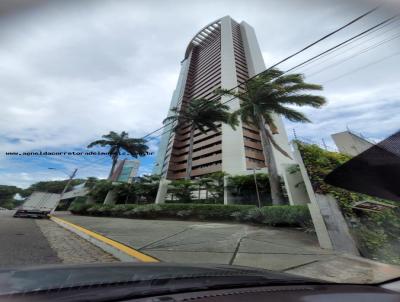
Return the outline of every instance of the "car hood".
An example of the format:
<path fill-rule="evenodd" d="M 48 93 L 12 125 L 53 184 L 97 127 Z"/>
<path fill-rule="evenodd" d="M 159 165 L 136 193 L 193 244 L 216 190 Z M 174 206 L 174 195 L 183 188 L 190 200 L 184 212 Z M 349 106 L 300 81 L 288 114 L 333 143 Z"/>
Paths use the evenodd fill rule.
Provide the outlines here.
<path fill-rule="evenodd" d="M 48 290 L 55 290 L 77 288 L 88 286 L 135 284 L 152 281 L 151 286 L 157 287 L 157 282 L 164 281 L 159 284 L 165 284 L 165 281 L 192 280 L 209 284 L 215 280 L 219 282 L 222 280 L 244 280 L 259 280 L 267 282 L 270 281 L 276 283 L 321 282 L 320 280 L 305 278 L 288 274 L 259 269 L 238 266 L 224 265 L 191 265 L 156 263 L 120 263 L 116 264 L 111 264 L 63 265 L 52 265 L 24 268 L 16 268 L 0 269 L 0 295 L 4 295 L 21 293 L 38 292 Z"/>

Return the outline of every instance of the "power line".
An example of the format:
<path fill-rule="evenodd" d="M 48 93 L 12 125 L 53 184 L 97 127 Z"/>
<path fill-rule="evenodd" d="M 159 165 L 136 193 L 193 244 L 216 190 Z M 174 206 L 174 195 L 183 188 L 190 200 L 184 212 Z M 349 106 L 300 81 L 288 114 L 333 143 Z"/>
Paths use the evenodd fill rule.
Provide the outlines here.
<path fill-rule="evenodd" d="M 302 49 L 289 56 L 270 67 L 269 69 L 271 69 L 282 63 L 295 56 L 308 49 L 322 41 L 349 26 L 368 15 L 377 10 L 381 5 L 378 6 L 370 10 L 358 17 L 349 22 L 341 27 L 330 33 L 326 35 L 314 42 L 308 45 Z"/>
<path fill-rule="evenodd" d="M 95 164 L 99 164 L 101 162 L 109 159 L 109 157 L 108 156 L 104 156 L 100 158 L 88 163 L 89 164 L 84 165 L 80 167 L 81 170 L 86 168 Z"/>
<path fill-rule="evenodd" d="M 362 36 L 380 26 L 387 23 L 392 20 L 398 17 L 400 15 L 398 14 L 394 16 L 389 18 L 370 28 L 346 40 L 338 44 L 319 54 L 295 66 L 285 71 L 285 73 L 287 73 L 306 64 L 307 63 L 316 59 L 324 55 L 325 54 L 330 52 L 335 49 L 361 36 Z"/>
<path fill-rule="evenodd" d="M 344 29 L 363 18 L 377 10 L 380 6 L 374 8 L 361 15 L 342 26 L 308 45 L 291 55 L 274 64 L 265 70 L 253 76 L 245 81 L 228 90 L 231 91 L 237 88 L 263 73 L 272 69 L 286 61 L 301 53 L 331 36 Z M 167 126 L 172 124 L 174 122 L 170 122 L 142 137 L 144 139 L 164 128 Z M 216 96 L 207 101 L 208 102 L 214 101 L 220 97 Z M 224 103 L 225 104 L 231 101 L 236 98 L 232 98 Z"/>
<path fill-rule="evenodd" d="M 385 24 L 398 17 L 400 15 L 395 15 L 381 22 L 376 25 L 371 27 L 364 31 L 346 40 L 311 58 L 299 64 L 294 67 L 287 70 L 281 75 L 276 78 L 276 79 L 291 71 L 304 65 L 304 64 L 316 59 L 329 52 L 340 47 L 341 46 L 346 44 L 364 35 Z M 235 87 L 229 90 L 236 88 L 244 83 L 245 83 L 255 77 L 271 69 L 271 67 L 269 67 L 269 68 L 251 78 Z M 236 97 L 232 97 L 232 98 L 224 102 L 223 104 L 225 104 L 235 99 L 236 99 Z M 160 135 L 153 137 L 153 139 L 158 137 L 172 130 L 173 129 L 170 129 Z M 168 124 L 160 128 L 161 129 L 165 128 Z M 276 67 L 276 64 L 272 65 Z"/>
<path fill-rule="evenodd" d="M 359 37 L 352 41 L 346 44 L 339 47 L 331 52 L 324 55 L 317 59 L 306 64 L 302 66 L 302 72 L 311 69 L 316 66 L 312 66 L 314 63 L 319 62 L 319 63 L 320 64 L 324 63 L 332 59 L 332 57 L 329 57 L 330 55 L 341 49 L 346 47 L 352 43 L 364 38 L 370 34 L 371 34 L 382 29 L 387 26 L 388 26 L 393 23 L 399 21 L 399 19 L 395 19 L 390 22 L 387 23 L 379 28 L 377 28 L 363 36 Z M 377 38 L 377 36 L 374 36 L 369 39 L 362 41 L 352 47 L 346 49 L 342 52 L 338 54 L 340 55 L 346 53 L 350 50 L 355 48 L 365 43 Z M 396 27 L 390 28 L 387 30 L 379 34 L 381 35 L 398 28 L 397 25 Z M 328 57 L 326 60 L 324 60 L 320 62 L 318 61 L 321 59 L 326 57 Z M 304 66 L 309 66 L 307 65 L 311 65 L 311 66 L 304 68 Z M 334 58 L 337 56 L 333 57 Z"/>
<path fill-rule="evenodd" d="M 390 38 L 377 43 L 362 50 L 350 56 L 339 61 L 333 63 L 315 72 L 308 75 L 308 77 L 310 77 L 320 73 L 334 66 L 336 66 L 339 64 L 341 64 L 355 57 L 365 53 L 378 47 L 382 45 L 400 37 L 400 34 L 396 34 Z"/>
<path fill-rule="evenodd" d="M 323 83 L 324 84 L 335 81 L 348 75 L 353 73 L 371 66 L 379 63 L 390 58 L 395 56 L 400 55 L 400 52 L 398 52 L 391 55 L 385 57 L 379 60 L 374 61 L 370 63 L 355 69 L 349 72 L 343 74 L 339 76 L 328 80 Z"/>

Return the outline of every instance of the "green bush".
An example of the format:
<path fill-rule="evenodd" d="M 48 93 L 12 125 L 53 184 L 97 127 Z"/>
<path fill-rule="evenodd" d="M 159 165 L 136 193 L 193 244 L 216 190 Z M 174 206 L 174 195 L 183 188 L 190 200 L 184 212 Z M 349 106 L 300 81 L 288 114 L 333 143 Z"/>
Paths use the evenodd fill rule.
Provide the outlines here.
<path fill-rule="evenodd" d="M 260 209 L 261 213 L 263 217 L 263 224 L 274 226 L 300 226 L 304 227 L 308 226 L 310 221 L 311 221 L 311 217 L 308 208 L 305 206 L 296 205 L 298 206 L 276 206 L 264 207 Z"/>
<path fill-rule="evenodd" d="M 303 227 L 312 225 L 311 218 L 307 206 L 271 206 L 259 208 L 250 205 L 229 205 L 207 204 L 186 204 L 157 204 L 137 205 L 133 204 L 119 205 L 76 205 L 70 209 L 73 214 L 132 218 L 143 219 L 158 219 L 162 218 L 183 219 L 191 219 L 211 221 L 234 221 L 245 222 L 273 226 Z"/>
<path fill-rule="evenodd" d="M 134 204 L 120 204 L 118 205 L 114 205 L 110 210 L 110 215 L 114 217 L 124 217 L 123 213 L 127 211 L 129 211 L 138 206 Z"/>
<path fill-rule="evenodd" d="M 189 201 L 182 202 L 182 203 L 189 204 L 222 204 L 225 202 L 222 200 L 216 200 L 212 199 L 208 198 L 210 199 L 193 199 Z M 176 200 L 166 200 L 165 202 L 166 204 L 177 203 L 181 203 Z"/>
<path fill-rule="evenodd" d="M 76 214 L 84 215 L 89 213 L 86 211 L 92 206 L 90 205 L 89 205 L 81 203 L 72 203 L 68 209 L 71 213 Z"/>
<path fill-rule="evenodd" d="M 149 219 L 156 218 L 159 216 L 163 217 L 162 216 L 162 209 L 159 205 L 153 204 L 150 204 L 146 205 L 141 205 L 134 208 L 129 212 L 129 216 L 133 218 L 138 218 Z"/>

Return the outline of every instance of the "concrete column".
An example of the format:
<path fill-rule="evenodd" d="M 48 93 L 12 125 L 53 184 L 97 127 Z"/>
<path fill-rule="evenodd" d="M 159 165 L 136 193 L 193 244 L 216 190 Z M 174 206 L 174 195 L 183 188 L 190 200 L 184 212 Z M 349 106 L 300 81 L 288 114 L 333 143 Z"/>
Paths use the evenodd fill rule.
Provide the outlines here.
<path fill-rule="evenodd" d="M 168 184 L 172 181 L 165 179 L 161 179 L 160 181 L 158 190 L 155 202 L 157 204 L 161 204 L 165 203 L 165 199 L 167 194 L 168 188 Z"/>
<path fill-rule="evenodd" d="M 224 205 L 230 204 L 229 191 L 228 193 L 227 185 L 228 179 L 227 181 L 228 176 L 224 176 Z"/>
<path fill-rule="evenodd" d="M 334 250 L 347 253 L 352 255 L 359 256 L 358 248 L 354 240 L 351 235 L 345 219 L 335 198 L 330 195 L 326 195 L 316 194 L 316 199 L 319 206 L 320 212 L 325 223 L 327 227 L 332 244 Z"/>
<path fill-rule="evenodd" d="M 322 248 L 333 249 L 333 245 L 326 225 L 323 217 L 318 203 L 316 199 L 316 196 L 309 178 L 300 153 L 298 149 L 296 144 L 294 144 L 294 155 L 299 166 L 300 170 L 304 183 L 310 202 L 308 205 L 318 240 L 319 243 Z"/>
<path fill-rule="evenodd" d="M 289 201 L 290 205 L 302 205 L 310 203 L 310 200 L 307 193 L 300 170 L 294 173 L 291 173 L 287 170 L 299 166 L 296 164 L 290 165 L 286 164 L 282 167 L 284 167 L 283 178 L 288 196 Z"/>
<path fill-rule="evenodd" d="M 116 199 L 117 195 L 115 190 L 112 190 L 108 191 L 108 192 L 106 196 L 103 204 L 106 205 L 114 205 L 116 203 Z"/>
<path fill-rule="evenodd" d="M 242 124 L 241 121 L 235 131 L 229 125 L 222 124 L 222 169 L 223 171 L 232 175 L 239 174 L 243 174 L 246 170 L 245 153 L 243 135 Z M 227 16 L 221 19 L 221 87 L 225 89 L 230 89 L 238 85 L 237 80 L 233 45 L 232 26 L 231 18 Z M 239 99 L 235 99 L 226 104 L 232 112 L 240 108 L 240 103 Z M 221 102 L 224 102 L 232 98 L 230 97 L 222 97 Z"/>

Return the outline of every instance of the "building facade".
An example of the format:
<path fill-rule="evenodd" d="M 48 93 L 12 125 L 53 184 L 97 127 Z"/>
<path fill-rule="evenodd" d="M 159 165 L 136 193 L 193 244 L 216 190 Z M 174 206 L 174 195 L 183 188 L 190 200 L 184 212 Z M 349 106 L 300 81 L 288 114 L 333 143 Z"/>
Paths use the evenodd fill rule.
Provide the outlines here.
<path fill-rule="evenodd" d="M 170 108 L 176 107 L 180 108 L 192 100 L 200 98 L 207 100 L 215 99 L 214 91 L 218 88 L 230 89 L 237 86 L 255 75 L 265 70 L 265 64 L 253 28 L 245 22 L 238 23 L 230 17 L 226 16 L 211 23 L 200 30 L 189 43 L 183 60 L 177 86 L 172 97 Z M 178 125 L 176 131 L 172 131 L 172 125 L 166 125 L 160 144 L 154 174 L 161 174 L 164 179 L 173 180 L 186 178 L 189 171 L 191 179 L 201 177 L 214 172 L 223 171 L 233 175 L 247 174 L 254 169 L 266 169 L 259 131 L 253 126 L 241 123 L 235 130 L 224 124 L 218 124 L 218 132 L 210 131 L 205 135 L 195 128 L 192 158 L 192 169 L 188 170 L 188 160 L 191 125 Z M 285 129 L 279 116 L 274 117 L 280 133 L 275 135 L 275 139 L 290 155 L 290 150 Z M 279 170 L 292 161 L 276 151 L 275 157 Z M 232 112 L 240 108 L 240 102 L 237 98 L 226 103 Z M 222 97 L 221 102 L 229 101 L 230 97 Z"/>
<path fill-rule="evenodd" d="M 123 182 L 130 183 L 134 180 L 132 179 L 137 176 L 138 170 L 140 165 L 140 161 L 138 160 L 129 160 L 123 159 L 125 160 L 118 160 L 118 161 L 114 168 L 113 173 L 111 176 L 110 180 L 116 182 Z"/>
<path fill-rule="evenodd" d="M 359 135 L 358 135 L 348 130 L 330 135 L 335 143 L 340 153 L 352 156 L 356 156 L 361 153 L 375 145 Z"/>

